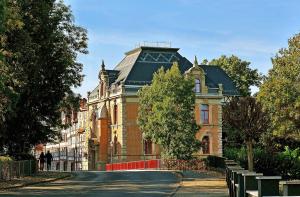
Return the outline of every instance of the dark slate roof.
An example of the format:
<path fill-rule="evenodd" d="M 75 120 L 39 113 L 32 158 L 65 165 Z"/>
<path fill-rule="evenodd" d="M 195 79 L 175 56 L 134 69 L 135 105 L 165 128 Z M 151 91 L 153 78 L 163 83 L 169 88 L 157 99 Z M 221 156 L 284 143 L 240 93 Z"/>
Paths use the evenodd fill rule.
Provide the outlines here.
<path fill-rule="evenodd" d="M 218 88 L 218 84 L 223 84 L 223 94 L 226 95 L 239 95 L 239 92 L 234 83 L 231 79 L 225 72 L 223 69 L 218 66 L 208 65 L 198 65 L 205 71 L 206 75 L 206 84 L 208 87 L 209 88 Z"/>
<path fill-rule="evenodd" d="M 106 70 L 107 74 L 108 74 L 109 84 L 110 85 L 114 82 L 115 82 L 119 75 L 119 71 L 117 70 Z"/>
<path fill-rule="evenodd" d="M 191 63 L 186 59 L 181 56 L 177 51 L 170 51 L 165 49 L 162 51 L 158 51 L 153 53 L 152 51 L 146 50 L 142 51 L 139 56 L 137 60 L 126 79 L 125 84 L 142 84 L 140 85 L 152 83 L 151 82 L 153 77 L 153 75 L 159 68 L 163 67 L 167 69 L 171 68 L 173 62 L 177 61 L 179 65 L 179 67 L 182 73 L 186 70 L 191 67 Z"/>
<path fill-rule="evenodd" d="M 183 74 L 187 70 L 193 66 L 191 62 L 182 56 L 178 52 L 179 48 L 148 47 L 143 46 L 135 49 L 126 53 L 122 61 L 112 70 L 107 70 L 109 77 L 110 84 L 113 83 L 117 83 L 118 84 L 122 82 L 126 85 L 141 85 L 150 84 L 152 80 L 154 74 L 162 65 L 165 69 L 169 69 L 172 66 L 173 62 L 177 61 L 180 69 Z M 221 68 L 217 66 L 199 65 L 205 71 L 206 75 L 206 85 L 210 88 L 218 88 L 218 84 L 223 84 L 223 90 L 224 95 L 238 95 L 238 91 L 232 81 L 229 77 Z"/>

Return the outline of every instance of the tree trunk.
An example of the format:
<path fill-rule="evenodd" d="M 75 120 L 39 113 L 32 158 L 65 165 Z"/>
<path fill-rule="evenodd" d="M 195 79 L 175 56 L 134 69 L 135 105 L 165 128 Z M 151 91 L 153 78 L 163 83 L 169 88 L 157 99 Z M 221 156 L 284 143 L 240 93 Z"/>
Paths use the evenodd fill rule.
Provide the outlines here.
<path fill-rule="evenodd" d="M 248 164 L 248 169 L 249 171 L 253 171 L 253 145 L 252 140 L 248 141 L 247 142 L 247 148 Z"/>

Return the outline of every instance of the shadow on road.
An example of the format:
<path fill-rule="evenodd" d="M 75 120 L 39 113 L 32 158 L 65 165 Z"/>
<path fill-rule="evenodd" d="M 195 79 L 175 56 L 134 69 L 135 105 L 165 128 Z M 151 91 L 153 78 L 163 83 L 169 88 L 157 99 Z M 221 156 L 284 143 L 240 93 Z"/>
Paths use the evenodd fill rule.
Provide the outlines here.
<path fill-rule="evenodd" d="M 129 196 L 169 196 L 177 188 L 179 181 L 176 175 L 171 172 L 166 172 L 152 171 L 150 172 L 144 171 L 138 172 L 78 172 L 74 178 L 67 180 L 63 180 L 50 183 L 31 186 L 26 187 L 15 190 L 0 192 L 0 195 L 7 196 L 103 196 L 107 197 L 112 196 L 120 196 L 124 197 Z"/>

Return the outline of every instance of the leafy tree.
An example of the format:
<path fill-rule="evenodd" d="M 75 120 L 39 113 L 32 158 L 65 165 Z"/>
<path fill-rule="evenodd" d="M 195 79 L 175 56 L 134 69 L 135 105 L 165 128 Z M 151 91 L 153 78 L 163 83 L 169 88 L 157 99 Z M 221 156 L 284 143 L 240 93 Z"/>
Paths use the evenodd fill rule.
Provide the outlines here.
<path fill-rule="evenodd" d="M 5 116 L 12 113 L 15 105 L 18 98 L 18 94 L 16 93 L 11 85 L 11 82 L 16 82 L 12 72 L 10 72 L 9 65 L 6 63 L 5 58 L 11 55 L 11 51 L 7 51 L 4 49 L 6 42 L 6 37 L 5 33 L 18 29 L 22 28 L 22 23 L 19 18 L 18 12 L 18 8 L 15 1 L 7 0 L 2 0 L 0 3 L 0 130 L 3 131 L 5 128 Z M 3 143 L 2 139 L 3 132 L 0 132 L 0 151 L 3 151 Z"/>
<path fill-rule="evenodd" d="M 251 69 L 249 65 L 250 65 L 250 62 L 249 62 L 242 60 L 236 56 L 233 55 L 229 57 L 222 55 L 222 56 L 216 59 L 212 59 L 209 63 L 206 59 L 202 61 L 204 64 L 220 66 L 228 75 L 234 82 L 240 91 L 241 96 L 249 96 L 251 95 L 250 86 L 259 86 L 262 78 L 262 76 L 258 71 L 257 69 Z"/>
<path fill-rule="evenodd" d="M 226 125 L 229 125 L 235 129 L 241 131 L 242 136 L 247 146 L 248 168 L 251 171 L 253 171 L 253 145 L 256 140 L 260 137 L 263 132 L 267 131 L 269 124 L 269 118 L 267 113 L 262 110 L 262 105 L 258 102 L 257 102 L 255 98 L 251 97 L 240 97 L 242 98 L 235 97 L 228 103 L 224 106 L 223 113 L 223 120 Z"/>
<path fill-rule="evenodd" d="M 81 73 L 82 68 L 82 64 L 76 61 L 77 53 L 87 53 L 86 49 L 87 43 L 86 30 L 74 24 L 70 8 L 64 5 L 62 1 L 48 0 L 42 0 L 38 1 L 34 0 L 20 0 L 12 2 L 16 2 L 19 9 L 18 13 L 23 24 L 22 28 L 12 30 L 5 32 L 6 41 L 4 50 L 13 52 L 11 56 L 6 57 L 9 73 L 12 73 L 16 81 L 10 81 L 9 85 L 20 95 L 13 113 L 6 116 L 6 127 L 0 137 L 10 155 L 28 151 L 34 144 L 47 142 L 58 135 L 55 129 L 61 125 L 60 118 L 60 107 L 65 100 L 73 100 L 66 98 L 74 96 L 72 88 L 80 85 L 83 77 Z"/>
<path fill-rule="evenodd" d="M 223 135 L 225 139 L 223 142 L 223 145 L 224 149 L 236 147 L 234 148 L 240 148 L 244 145 L 244 141 L 242 135 L 240 131 L 233 128 L 227 127 L 226 128 L 223 124 Z"/>
<path fill-rule="evenodd" d="M 296 34 L 296 35 L 289 39 L 287 48 L 280 49 L 276 56 L 272 60 L 273 67 L 270 71 L 266 79 L 263 83 L 258 94 L 258 98 L 263 105 L 266 110 L 270 113 L 273 127 L 274 127 L 274 135 L 279 136 L 284 136 L 289 135 L 300 140 L 300 34 Z"/>
<path fill-rule="evenodd" d="M 6 1 L 1 1 L 0 4 L 0 45 L 1 46 L 0 51 L 0 74 L 1 72 L 0 79 L 0 125 L 4 124 L 3 123 L 3 117 L 5 106 L 8 100 L 5 93 L 6 91 L 5 81 L 6 81 L 4 74 L 4 55 L 3 46 L 4 42 L 3 39 L 3 35 L 5 31 L 5 25 L 4 27 L 6 15 Z M 0 127 L 1 130 L 1 126 Z"/>
<path fill-rule="evenodd" d="M 161 145 L 163 152 L 163 157 L 167 158 L 182 159 L 192 159 L 192 154 L 200 148 L 200 143 L 195 136 L 199 128 L 196 123 L 194 116 L 195 100 L 195 95 L 193 91 L 194 85 L 193 80 L 188 77 L 186 77 L 181 74 L 177 63 L 174 63 L 170 70 L 164 71 L 163 67 L 155 73 L 152 81 L 152 85 L 143 87 L 139 92 L 139 105 L 138 124 L 146 139 L 150 139 L 155 143 Z"/>
<path fill-rule="evenodd" d="M 212 60 L 210 62 L 206 59 L 202 60 L 202 64 L 207 65 L 216 65 L 221 67 L 228 75 L 233 80 L 240 92 L 241 96 L 251 96 L 250 86 L 259 86 L 262 79 L 262 75 L 258 73 L 257 69 L 250 69 L 250 62 L 245 61 L 233 55 L 228 57 L 224 55 L 220 57 Z M 232 128 L 227 128 L 223 126 L 224 130 L 227 136 L 227 141 L 224 145 L 224 147 L 239 147 L 243 144 L 240 144 L 243 140 L 241 136 L 240 131 Z"/>
<path fill-rule="evenodd" d="M 201 63 L 201 65 L 208 65 L 208 63 L 209 63 L 207 59 L 203 59 Z"/>

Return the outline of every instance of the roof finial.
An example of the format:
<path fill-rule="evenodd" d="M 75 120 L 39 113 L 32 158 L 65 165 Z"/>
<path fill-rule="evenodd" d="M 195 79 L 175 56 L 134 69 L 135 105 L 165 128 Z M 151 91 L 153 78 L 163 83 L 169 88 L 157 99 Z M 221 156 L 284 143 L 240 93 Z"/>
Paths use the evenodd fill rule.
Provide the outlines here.
<path fill-rule="evenodd" d="M 195 56 L 194 61 L 194 65 L 192 66 L 198 66 L 198 63 L 196 55 Z"/>
<path fill-rule="evenodd" d="M 105 67 L 104 60 L 102 60 L 102 66 L 101 64 L 102 70 L 105 70 Z"/>

